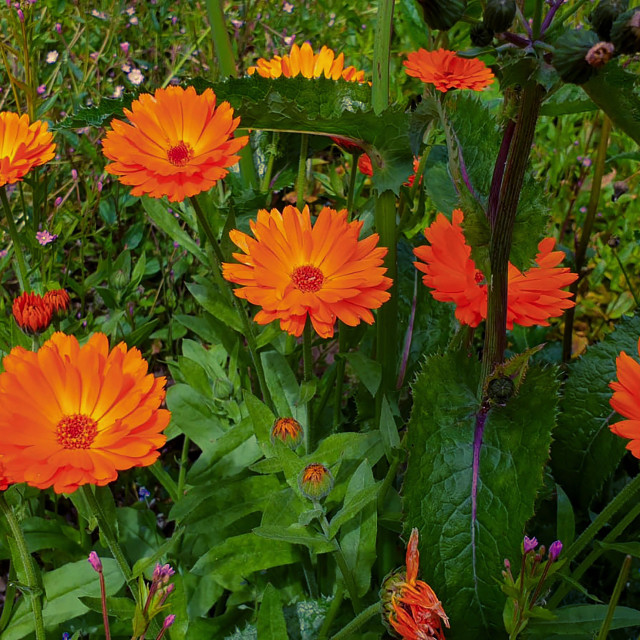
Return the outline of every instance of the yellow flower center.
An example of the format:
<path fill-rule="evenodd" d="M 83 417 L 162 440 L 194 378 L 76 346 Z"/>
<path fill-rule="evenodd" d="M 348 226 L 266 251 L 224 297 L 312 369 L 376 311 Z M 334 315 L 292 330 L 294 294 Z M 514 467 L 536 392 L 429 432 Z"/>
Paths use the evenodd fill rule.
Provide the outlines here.
<path fill-rule="evenodd" d="M 182 167 L 186 165 L 193 157 L 193 151 L 189 145 L 182 140 L 178 144 L 172 147 L 167 152 L 168 161 L 175 166 Z"/>
<path fill-rule="evenodd" d="M 296 287 L 303 292 L 316 292 L 321 289 L 324 281 L 324 275 L 320 269 L 311 265 L 306 265 L 295 268 L 291 277 L 293 282 Z"/>
<path fill-rule="evenodd" d="M 81 414 L 65 415 L 59 422 L 56 428 L 56 435 L 57 441 L 64 449 L 88 449 L 93 442 L 97 433 L 97 422 L 88 416 Z"/>

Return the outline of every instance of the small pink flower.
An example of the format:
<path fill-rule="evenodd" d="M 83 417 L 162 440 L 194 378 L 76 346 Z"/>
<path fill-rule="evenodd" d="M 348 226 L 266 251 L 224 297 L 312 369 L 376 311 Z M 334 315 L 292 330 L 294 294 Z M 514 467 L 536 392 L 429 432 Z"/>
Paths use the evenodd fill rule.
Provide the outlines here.
<path fill-rule="evenodd" d="M 61 23 L 56 23 L 55 25 L 55 29 L 58 34 L 61 34 L 62 32 L 62 27 Z"/>
<path fill-rule="evenodd" d="M 127 55 L 130 47 L 129 42 L 125 41 L 125 42 L 120 43 L 120 48 L 125 55 Z"/>
<path fill-rule="evenodd" d="M 95 551 L 91 551 L 89 555 L 88 560 L 91 565 L 96 572 L 101 573 L 103 569 L 101 561 L 99 557 Z"/>
<path fill-rule="evenodd" d="M 46 91 L 46 85 L 44 84 L 37 86 L 37 91 L 38 95 L 44 95 Z"/>
<path fill-rule="evenodd" d="M 139 69 L 133 69 L 128 73 L 127 77 L 129 81 L 133 84 L 137 86 L 141 84 L 144 80 L 144 76 Z"/>
<path fill-rule="evenodd" d="M 36 238 L 38 242 L 42 246 L 46 246 L 54 241 L 58 238 L 58 234 L 52 234 L 46 230 L 36 232 Z"/>
<path fill-rule="evenodd" d="M 58 59 L 59 55 L 56 49 L 48 52 L 46 58 L 46 62 L 49 64 L 54 64 Z"/>

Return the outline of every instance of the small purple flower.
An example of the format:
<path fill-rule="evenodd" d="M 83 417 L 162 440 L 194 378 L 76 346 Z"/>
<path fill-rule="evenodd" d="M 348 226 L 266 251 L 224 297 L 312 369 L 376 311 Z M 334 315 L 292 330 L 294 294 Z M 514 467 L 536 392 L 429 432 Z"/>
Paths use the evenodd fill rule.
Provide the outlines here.
<path fill-rule="evenodd" d="M 54 203 L 54 207 L 59 207 L 62 203 L 62 198 L 63 197 L 59 196 L 55 199 Z"/>
<path fill-rule="evenodd" d="M 550 545 L 548 553 L 550 563 L 553 562 L 557 559 L 561 552 L 563 547 L 561 540 L 556 540 Z"/>
<path fill-rule="evenodd" d="M 583 166 L 588 168 L 589 167 L 592 165 L 592 161 L 589 157 L 585 157 L 584 159 L 583 157 L 582 164 Z"/>
<path fill-rule="evenodd" d="M 580 207 L 579 211 L 582 213 L 586 213 L 587 209 L 587 207 L 583 206 L 581 207 Z"/>
<path fill-rule="evenodd" d="M 64 632 L 62 635 L 62 640 L 70 640 L 71 635 L 67 632 Z"/>
<path fill-rule="evenodd" d="M 102 181 L 98 181 L 96 187 L 98 192 L 101 192 L 103 188 L 103 184 Z"/>
<path fill-rule="evenodd" d="M 175 620 L 175 615 L 173 614 L 169 614 L 165 619 L 163 625 L 163 629 L 167 629 L 168 628 L 173 624 Z"/>
<path fill-rule="evenodd" d="M 8 254 L 8 251 L 5 249 L 1 250 L 0 251 L 0 259 L 4 259 Z"/>
<path fill-rule="evenodd" d="M 95 551 L 91 551 L 88 558 L 88 561 L 96 572 L 101 573 L 103 569 L 100 559 Z"/>
<path fill-rule="evenodd" d="M 55 25 L 55 29 L 58 34 L 61 34 L 62 32 L 62 27 L 61 23 L 56 23 Z"/>
<path fill-rule="evenodd" d="M 42 95 L 45 94 L 46 90 L 46 84 L 42 84 L 37 87 L 37 91 L 38 95 Z"/>
<path fill-rule="evenodd" d="M 143 501 L 150 497 L 151 494 L 147 488 L 143 486 L 141 486 L 138 491 L 139 501 Z"/>
<path fill-rule="evenodd" d="M 36 238 L 38 242 L 41 246 L 45 246 L 56 240 L 59 236 L 56 234 L 52 234 L 46 230 L 36 232 Z"/>
<path fill-rule="evenodd" d="M 78 178 L 78 173 L 76 169 L 72 169 L 71 172 L 71 176 L 74 181 L 76 181 Z"/>
<path fill-rule="evenodd" d="M 525 555 L 531 551 L 535 550 L 538 545 L 538 541 L 535 537 L 531 538 L 524 536 L 523 546 Z"/>
<path fill-rule="evenodd" d="M 153 581 L 157 582 L 161 582 L 163 584 L 167 584 L 171 576 L 172 576 L 176 573 L 169 564 L 160 565 L 161 564 L 157 563 L 153 573 Z"/>
<path fill-rule="evenodd" d="M 129 42 L 126 41 L 119 44 L 120 48 L 125 55 L 127 55 L 130 47 Z"/>

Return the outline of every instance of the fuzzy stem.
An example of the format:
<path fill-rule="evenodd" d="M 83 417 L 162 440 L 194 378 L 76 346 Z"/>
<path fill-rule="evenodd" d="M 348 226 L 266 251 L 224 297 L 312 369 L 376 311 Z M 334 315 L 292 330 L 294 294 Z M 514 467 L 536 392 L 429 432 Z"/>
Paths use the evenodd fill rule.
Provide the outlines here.
<path fill-rule="evenodd" d="M 535 40 L 539 38 L 541 31 L 542 14 L 543 4 L 543 0 L 535 0 L 533 20 L 532 23 L 532 39 Z"/>
<path fill-rule="evenodd" d="M 389 68 L 391 33 L 393 20 L 394 0 L 379 0 L 376 21 L 373 57 L 372 103 L 375 114 L 379 114 L 389 105 Z"/>
<path fill-rule="evenodd" d="M 110 628 L 109 624 L 107 608 L 105 583 L 103 571 L 101 569 L 99 572 L 100 589 L 101 593 L 101 602 L 103 618 L 103 623 L 105 632 L 105 636 L 106 640 L 111 640 Z"/>
<path fill-rule="evenodd" d="M 21 292 L 29 292 L 30 289 L 26 264 L 19 237 L 18 231 L 14 220 L 9 202 L 6 193 L 6 186 L 0 187 L 0 197 L 5 213 L 9 234 L 11 238 L 18 267 L 17 274 Z"/>
<path fill-rule="evenodd" d="M 40 597 L 41 590 L 38 584 L 35 567 L 31 555 L 28 550 L 25 538 L 11 507 L 7 502 L 2 492 L 0 492 L 0 510 L 3 514 L 8 524 L 20 556 L 20 561 L 26 574 L 28 591 L 25 595 L 31 602 L 33 614 L 36 640 L 46 640 L 44 624 L 42 612 L 42 605 Z"/>
<path fill-rule="evenodd" d="M 575 257 L 575 270 L 579 277 L 570 287 L 570 291 L 573 295 L 573 299 L 577 304 L 577 293 L 587 250 L 594 224 L 601 193 L 602 181 L 604 175 L 609 135 L 611 131 L 612 123 L 608 116 L 604 115 L 598 148 L 593 179 L 586 216 Z M 573 331 L 573 324 L 575 316 L 575 306 L 567 311 L 563 340 L 563 362 L 567 362 L 571 359 Z"/>
<path fill-rule="evenodd" d="M 368 620 L 381 613 L 382 609 L 381 602 L 377 601 L 359 614 L 349 623 L 333 636 L 332 636 L 330 640 L 346 640 L 354 637 L 353 633 L 362 627 Z"/>
<path fill-rule="evenodd" d="M 336 588 L 336 592 L 328 610 L 317 637 L 317 640 L 325 640 L 328 638 L 328 634 L 332 624 L 340 608 L 344 595 L 344 587 L 339 583 Z"/>

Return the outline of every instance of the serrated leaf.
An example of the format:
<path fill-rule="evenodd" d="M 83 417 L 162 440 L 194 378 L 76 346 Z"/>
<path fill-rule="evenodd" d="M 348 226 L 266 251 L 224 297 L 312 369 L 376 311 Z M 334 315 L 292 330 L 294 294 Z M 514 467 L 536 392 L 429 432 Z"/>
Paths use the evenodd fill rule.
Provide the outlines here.
<path fill-rule="evenodd" d="M 446 603 L 447 613 L 457 624 L 451 634 L 452 640 L 477 639 L 502 628 L 503 596 L 498 579 L 504 558 L 520 558 L 523 526 L 533 513 L 535 495 L 542 484 L 542 470 L 547 457 L 556 409 L 557 383 L 554 370 L 532 367 L 518 395 L 512 398 L 505 407 L 492 408 L 487 415 L 479 461 L 476 527 L 472 521 L 473 446 L 479 400 L 480 364 L 461 351 L 429 358 L 413 386 L 414 405 L 408 428 L 407 447 L 410 453 L 403 491 L 407 530 L 414 526 L 420 529 L 421 569 L 442 602 Z"/>
<path fill-rule="evenodd" d="M 615 420 L 615 415 L 609 403 L 612 393 L 608 383 L 616 379 L 616 358 L 622 350 L 633 356 L 637 354 L 637 344 L 640 333 L 640 315 L 619 323 L 615 331 L 600 343 L 589 348 L 584 356 L 568 366 L 568 377 L 565 383 L 562 405 L 552 447 L 552 468 L 554 477 L 562 486 L 574 505 L 587 507 L 607 479 L 617 467 L 625 451 L 625 440 L 611 433 L 607 425 Z"/>
<path fill-rule="evenodd" d="M 285 619 L 277 589 L 268 583 L 263 594 L 262 600 L 258 614 L 257 623 L 257 637 L 261 640 L 285 640 L 288 638 Z"/>

